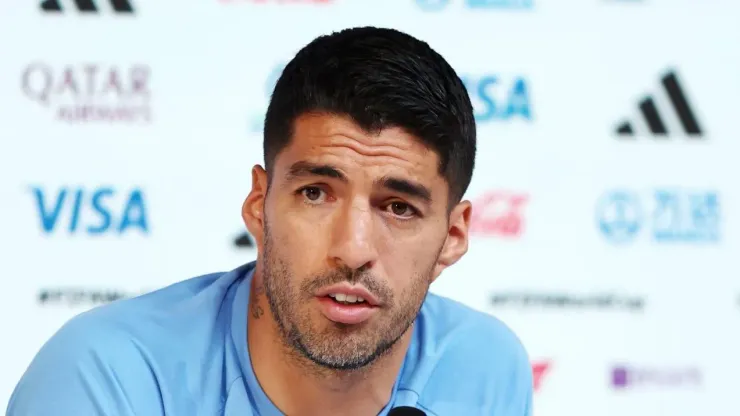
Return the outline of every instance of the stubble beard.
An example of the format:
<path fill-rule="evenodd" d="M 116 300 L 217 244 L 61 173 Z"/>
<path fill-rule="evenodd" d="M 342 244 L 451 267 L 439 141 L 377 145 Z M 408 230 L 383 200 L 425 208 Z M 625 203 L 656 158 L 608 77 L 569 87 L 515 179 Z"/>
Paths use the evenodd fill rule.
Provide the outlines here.
<path fill-rule="evenodd" d="M 398 304 L 390 288 L 367 272 L 356 272 L 346 269 L 332 271 L 303 282 L 297 290 L 286 262 L 276 252 L 274 243 L 266 225 L 265 230 L 265 252 L 261 262 L 264 290 L 270 310 L 282 339 L 282 343 L 289 353 L 310 370 L 320 374 L 343 372 L 356 372 L 366 368 L 388 354 L 412 325 L 420 310 L 429 288 L 433 266 L 425 273 L 414 276 L 413 284 L 401 293 Z M 313 294 L 319 288 L 345 281 L 361 283 L 384 301 L 381 320 L 355 325 L 345 325 L 328 321 L 322 329 L 312 322 L 308 308 L 301 312 L 301 306 L 313 300 Z"/>

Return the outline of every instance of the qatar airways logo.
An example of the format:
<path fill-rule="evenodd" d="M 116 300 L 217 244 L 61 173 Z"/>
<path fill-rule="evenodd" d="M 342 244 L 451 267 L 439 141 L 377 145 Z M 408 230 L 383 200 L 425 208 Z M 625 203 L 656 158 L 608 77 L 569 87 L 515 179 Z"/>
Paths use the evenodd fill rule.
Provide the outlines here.
<path fill-rule="evenodd" d="M 102 123 L 147 124 L 153 121 L 150 106 L 151 91 L 150 86 L 151 69 L 145 64 L 121 65 L 106 65 L 94 63 L 85 63 L 62 66 L 55 66 L 37 61 L 28 65 L 24 70 L 21 77 L 21 85 L 24 95 L 30 100 L 53 113 L 55 120 L 73 123 Z"/>
<path fill-rule="evenodd" d="M 528 195 L 520 192 L 500 191 L 489 191 L 472 201 L 473 209 L 471 219 L 470 233 L 474 235 L 508 237 L 520 237 L 524 231 L 524 211 L 529 199 Z"/>

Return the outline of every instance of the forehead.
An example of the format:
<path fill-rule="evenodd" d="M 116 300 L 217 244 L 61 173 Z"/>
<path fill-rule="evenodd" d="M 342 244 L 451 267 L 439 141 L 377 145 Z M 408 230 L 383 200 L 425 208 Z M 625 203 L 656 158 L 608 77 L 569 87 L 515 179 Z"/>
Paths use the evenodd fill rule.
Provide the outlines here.
<path fill-rule="evenodd" d="M 444 180 L 439 173 L 439 157 L 436 152 L 427 146 L 417 138 L 400 128 L 393 127 L 384 129 L 378 133 L 370 133 L 365 131 L 350 119 L 342 116 L 329 114 L 304 114 L 294 121 L 293 136 L 288 146 L 280 152 L 276 160 L 276 169 L 286 169 L 293 163 L 300 161 L 318 162 L 330 164 L 348 172 L 360 170 L 368 174 L 380 175 L 391 174 L 408 176 L 418 180 L 422 180 L 432 186 L 439 183 L 444 184 Z"/>

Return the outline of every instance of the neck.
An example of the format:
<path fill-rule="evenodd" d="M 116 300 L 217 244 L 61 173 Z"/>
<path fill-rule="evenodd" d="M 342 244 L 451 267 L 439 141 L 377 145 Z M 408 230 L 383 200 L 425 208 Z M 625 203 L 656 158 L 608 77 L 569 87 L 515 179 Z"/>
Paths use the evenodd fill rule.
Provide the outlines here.
<path fill-rule="evenodd" d="M 273 403 L 285 414 L 305 416 L 314 415 L 328 416 L 339 415 L 377 415 L 390 400 L 394 383 L 400 371 L 413 331 L 413 325 L 387 353 L 365 368 L 354 370 L 334 370 L 321 367 L 306 358 L 285 342 L 270 310 L 262 285 L 261 271 L 258 266 L 251 283 L 248 317 L 248 348 L 253 369 L 260 386 Z"/>

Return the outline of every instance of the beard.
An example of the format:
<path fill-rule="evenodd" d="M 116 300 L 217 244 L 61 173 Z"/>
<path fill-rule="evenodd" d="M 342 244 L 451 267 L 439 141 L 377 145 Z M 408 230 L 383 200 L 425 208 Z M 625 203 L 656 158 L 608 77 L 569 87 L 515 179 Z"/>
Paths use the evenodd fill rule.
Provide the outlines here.
<path fill-rule="evenodd" d="M 435 261 L 423 272 L 412 277 L 411 284 L 396 297 L 389 286 L 366 269 L 354 270 L 347 268 L 339 268 L 308 279 L 297 285 L 295 277 L 291 272 L 287 261 L 278 253 L 265 223 L 265 251 L 262 261 L 264 291 L 272 314 L 285 345 L 295 352 L 322 368 L 334 370 L 357 370 L 367 366 L 386 354 L 408 330 L 416 318 L 426 297 L 431 280 Z M 314 301 L 314 293 L 320 288 L 345 281 L 363 285 L 380 300 L 384 307 L 369 321 L 354 326 L 333 322 L 319 315 L 320 322 L 316 322 L 316 315 L 308 305 Z"/>

